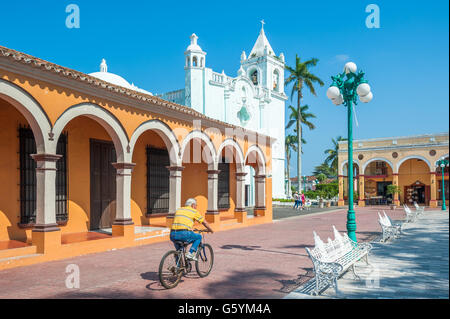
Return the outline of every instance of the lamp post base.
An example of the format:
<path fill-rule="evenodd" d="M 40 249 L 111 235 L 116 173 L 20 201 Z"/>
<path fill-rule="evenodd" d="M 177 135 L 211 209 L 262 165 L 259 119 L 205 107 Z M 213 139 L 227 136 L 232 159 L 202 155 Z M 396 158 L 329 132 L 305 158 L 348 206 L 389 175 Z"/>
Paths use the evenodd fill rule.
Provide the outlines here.
<path fill-rule="evenodd" d="M 354 210 L 348 210 L 347 219 L 347 229 L 348 237 L 354 241 L 356 242 L 356 227 L 355 214 Z"/>

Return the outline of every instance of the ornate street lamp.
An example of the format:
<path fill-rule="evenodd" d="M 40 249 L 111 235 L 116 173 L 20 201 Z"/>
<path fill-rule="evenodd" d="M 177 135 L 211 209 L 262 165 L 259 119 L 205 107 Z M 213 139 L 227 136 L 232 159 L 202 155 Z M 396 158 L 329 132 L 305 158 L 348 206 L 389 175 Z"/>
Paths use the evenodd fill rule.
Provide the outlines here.
<path fill-rule="evenodd" d="M 446 210 L 445 199 L 445 186 L 444 171 L 445 167 L 449 167 L 449 161 L 444 159 L 441 159 L 437 161 L 436 164 L 437 167 L 441 167 L 442 171 L 442 197 L 443 201 L 442 206 L 442 210 Z"/>
<path fill-rule="evenodd" d="M 349 238 L 356 242 L 356 227 L 355 214 L 353 206 L 353 138 L 352 129 L 353 107 L 352 102 L 355 106 L 357 102 L 356 96 L 358 95 L 361 102 L 367 103 L 371 101 L 373 97 L 370 87 L 364 78 L 364 74 L 361 70 L 356 74 L 357 66 L 352 61 L 345 64 L 343 73 L 331 77 L 333 82 L 327 91 L 327 97 L 336 105 L 342 104 L 347 107 L 348 115 L 348 195 L 349 205 L 347 217 L 347 230 Z"/>

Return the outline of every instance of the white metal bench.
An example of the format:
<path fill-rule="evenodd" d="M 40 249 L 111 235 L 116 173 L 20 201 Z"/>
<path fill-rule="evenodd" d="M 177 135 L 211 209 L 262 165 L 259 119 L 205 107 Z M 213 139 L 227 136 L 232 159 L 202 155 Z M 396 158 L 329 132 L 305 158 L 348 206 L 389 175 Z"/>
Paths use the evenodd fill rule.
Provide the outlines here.
<path fill-rule="evenodd" d="M 335 239 L 333 241 L 328 237 L 328 243 L 324 243 L 317 234 L 313 231 L 315 242 L 315 247 L 311 249 L 306 247 L 306 250 L 313 263 L 315 274 L 315 287 L 311 292 L 317 295 L 331 284 L 338 294 L 337 279 L 344 274 L 350 267 L 356 280 L 360 278 L 355 271 L 355 263 L 364 257 L 367 264 L 369 264 L 368 255 L 372 247 L 369 243 L 357 243 L 351 240 L 347 234 L 341 235 L 333 225 Z"/>
<path fill-rule="evenodd" d="M 417 215 L 419 215 L 423 213 L 424 211 L 424 207 L 420 207 L 417 203 L 417 202 L 414 201 L 414 205 L 417 212 Z"/>
<path fill-rule="evenodd" d="M 385 242 L 389 239 L 397 238 L 401 233 L 401 229 L 402 225 L 393 223 L 389 216 L 388 217 L 384 211 L 383 212 L 384 216 L 381 216 L 379 212 L 378 211 L 379 220 L 378 220 L 380 225 L 382 229 L 382 237 L 381 242 Z"/>
<path fill-rule="evenodd" d="M 406 214 L 406 218 L 405 222 L 409 223 L 410 222 L 415 222 L 418 216 L 418 214 L 417 210 L 413 212 L 408 206 L 404 204 L 404 210 Z"/>

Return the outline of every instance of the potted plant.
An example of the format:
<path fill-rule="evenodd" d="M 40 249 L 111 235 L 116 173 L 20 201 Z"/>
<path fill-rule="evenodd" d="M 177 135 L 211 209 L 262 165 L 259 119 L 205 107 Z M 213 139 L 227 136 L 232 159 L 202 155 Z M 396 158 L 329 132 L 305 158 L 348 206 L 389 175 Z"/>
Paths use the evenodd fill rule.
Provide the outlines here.
<path fill-rule="evenodd" d="M 316 193 L 319 198 L 319 208 L 323 208 L 324 206 L 324 199 L 326 196 L 326 192 L 322 190 L 316 190 Z"/>
<path fill-rule="evenodd" d="M 401 190 L 399 186 L 395 185 L 388 185 L 387 187 L 386 194 L 388 195 L 392 195 L 393 198 L 396 194 L 401 194 Z M 395 201 L 394 203 L 393 199 L 390 205 L 391 210 L 395 210 L 396 206 Z"/>

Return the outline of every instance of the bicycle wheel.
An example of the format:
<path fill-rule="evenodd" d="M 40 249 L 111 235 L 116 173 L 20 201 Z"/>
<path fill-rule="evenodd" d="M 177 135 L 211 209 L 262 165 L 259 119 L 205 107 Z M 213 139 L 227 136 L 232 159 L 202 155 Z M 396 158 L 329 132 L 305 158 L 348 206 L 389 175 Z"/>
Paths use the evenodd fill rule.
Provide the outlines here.
<path fill-rule="evenodd" d="M 214 261 L 214 255 L 212 247 L 208 244 L 203 244 L 203 245 L 199 247 L 198 253 L 197 256 L 197 260 L 195 263 L 197 273 L 200 277 L 204 277 L 208 276 L 212 269 Z"/>
<path fill-rule="evenodd" d="M 180 257 L 180 253 L 173 250 L 166 253 L 163 257 L 160 263 L 159 268 L 159 278 L 160 282 L 165 288 L 170 289 L 176 287 L 181 279 L 183 272 L 182 265 L 182 261 Z"/>

